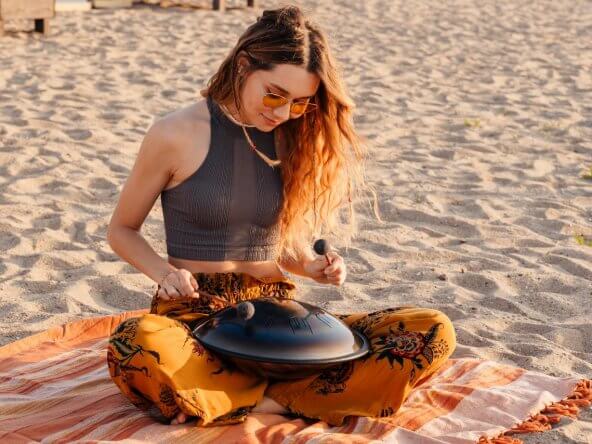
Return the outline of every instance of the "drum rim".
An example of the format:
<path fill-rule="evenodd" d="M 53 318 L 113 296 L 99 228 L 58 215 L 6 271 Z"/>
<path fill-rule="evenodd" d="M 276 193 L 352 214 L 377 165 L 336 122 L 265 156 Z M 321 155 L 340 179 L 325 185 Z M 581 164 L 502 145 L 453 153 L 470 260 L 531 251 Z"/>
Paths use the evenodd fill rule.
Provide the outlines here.
<path fill-rule="evenodd" d="M 349 354 L 342 356 L 330 358 L 297 360 L 282 358 L 273 358 L 263 357 L 227 350 L 208 344 L 196 336 L 195 330 L 199 329 L 200 325 L 194 329 L 193 335 L 203 346 L 212 351 L 218 353 L 227 357 L 236 358 L 265 363 L 274 364 L 307 365 L 336 364 L 353 360 L 365 356 L 370 350 L 368 339 L 362 334 L 356 330 L 350 329 L 353 334 L 360 339 L 362 343 L 358 350 Z"/>

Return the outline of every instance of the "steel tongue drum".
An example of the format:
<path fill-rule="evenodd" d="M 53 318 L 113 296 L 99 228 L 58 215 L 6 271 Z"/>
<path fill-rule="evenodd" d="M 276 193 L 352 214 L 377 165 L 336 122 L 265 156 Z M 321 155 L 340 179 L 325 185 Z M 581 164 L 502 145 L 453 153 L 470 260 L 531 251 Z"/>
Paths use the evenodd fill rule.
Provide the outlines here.
<path fill-rule="evenodd" d="M 322 370 L 366 355 L 369 350 L 369 343 L 366 337 L 359 332 L 350 328 L 338 318 L 317 306 L 290 298 L 272 297 L 262 297 L 232 305 L 213 314 L 195 328 L 193 334 L 204 347 L 213 352 L 222 359 L 229 360 L 244 371 L 274 379 L 294 379 L 307 377 Z M 329 245 L 324 239 L 318 239 L 314 245 L 315 252 L 325 256 L 330 264 L 328 255 Z"/>

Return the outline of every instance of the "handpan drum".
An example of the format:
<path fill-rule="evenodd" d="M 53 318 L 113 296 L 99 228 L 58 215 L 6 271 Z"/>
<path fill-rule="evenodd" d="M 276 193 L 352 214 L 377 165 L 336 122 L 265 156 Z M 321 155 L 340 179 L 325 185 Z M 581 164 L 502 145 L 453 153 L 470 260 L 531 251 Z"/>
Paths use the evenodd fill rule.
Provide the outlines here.
<path fill-rule="evenodd" d="M 242 370 L 274 379 L 294 379 L 306 377 L 329 367 L 364 356 L 370 350 L 367 338 L 356 330 L 351 329 L 338 318 L 314 305 L 288 298 L 264 297 L 235 304 L 217 312 L 198 325 L 193 332 L 195 336 L 205 348 L 217 354 L 220 358 L 230 360 Z"/>

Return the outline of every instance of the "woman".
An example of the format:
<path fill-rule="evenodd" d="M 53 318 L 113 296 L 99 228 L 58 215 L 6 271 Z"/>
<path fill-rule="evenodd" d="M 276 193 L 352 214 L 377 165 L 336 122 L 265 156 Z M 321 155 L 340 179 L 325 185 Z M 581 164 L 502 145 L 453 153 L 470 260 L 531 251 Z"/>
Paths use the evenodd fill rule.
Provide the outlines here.
<path fill-rule="evenodd" d="M 268 403 L 295 414 L 339 424 L 349 415 L 384 416 L 394 413 L 416 383 L 432 374 L 451 354 L 456 342 L 451 320 L 436 310 L 413 308 L 393 308 L 372 313 L 339 315 L 344 322 L 365 334 L 371 340 L 371 353 L 363 358 L 297 381 L 273 382 L 238 371 L 207 351 L 189 334 L 196 321 L 234 302 L 262 296 L 294 297 L 295 284 L 283 274 L 282 269 L 326 284 L 341 285 L 347 276 L 343 258 L 333 250 L 328 253 L 330 265 L 324 257 L 312 254 L 311 240 L 321 232 L 335 233 L 347 244 L 355 230 L 352 194 L 365 188 L 362 165 L 365 150 L 353 127 L 351 116 L 353 105 L 344 88 L 324 34 L 296 6 L 267 11 L 243 34 L 201 94 L 206 99 L 161 118 L 148 131 L 110 222 L 107 240 L 117 254 L 158 283 L 149 314 L 124 321 L 111 336 L 108 354 L 109 371 L 115 383 L 136 406 L 147 407 L 155 404 L 172 423 L 182 423 L 195 416 L 201 426 L 241 422 L 253 408 L 260 409 L 264 394 Z M 139 233 L 142 223 L 159 195 L 163 206 L 168 262 L 155 253 Z M 350 224 L 341 224 L 338 210 L 348 199 Z"/>

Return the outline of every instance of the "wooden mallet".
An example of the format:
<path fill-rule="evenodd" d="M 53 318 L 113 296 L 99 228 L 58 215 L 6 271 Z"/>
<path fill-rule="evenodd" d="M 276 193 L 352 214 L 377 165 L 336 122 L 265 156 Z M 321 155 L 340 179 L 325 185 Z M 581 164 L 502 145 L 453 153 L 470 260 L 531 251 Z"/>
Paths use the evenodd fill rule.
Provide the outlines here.
<path fill-rule="evenodd" d="M 328 242 L 324 239 L 319 239 L 314 243 L 313 248 L 316 253 L 320 255 L 324 255 L 328 263 L 330 266 L 332 262 L 327 253 L 330 249 L 330 246 Z"/>

